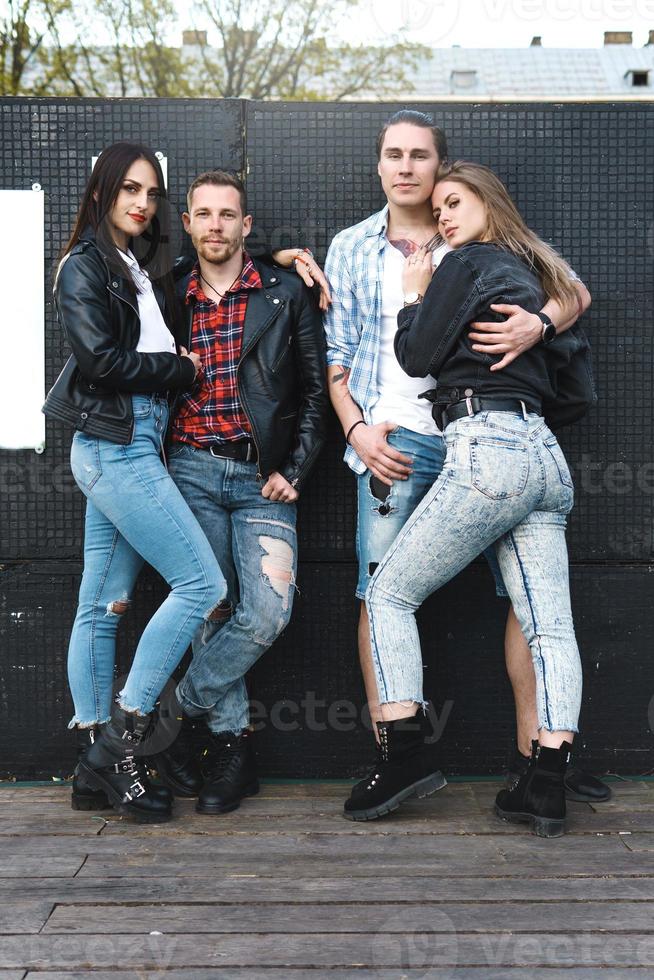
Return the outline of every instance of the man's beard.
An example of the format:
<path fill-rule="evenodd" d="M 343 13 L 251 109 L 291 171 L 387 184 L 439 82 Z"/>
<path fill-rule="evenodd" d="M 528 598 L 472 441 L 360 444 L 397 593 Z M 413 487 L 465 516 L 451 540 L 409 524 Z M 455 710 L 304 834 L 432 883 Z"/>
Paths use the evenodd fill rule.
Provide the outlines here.
<path fill-rule="evenodd" d="M 222 265 L 229 261 L 242 247 L 243 243 L 242 238 L 235 240 L 231 240 L 219 246 L 206 246 L 201 241 L 196 247 L 199 256 L 209 263 L 215 265 Z"/>

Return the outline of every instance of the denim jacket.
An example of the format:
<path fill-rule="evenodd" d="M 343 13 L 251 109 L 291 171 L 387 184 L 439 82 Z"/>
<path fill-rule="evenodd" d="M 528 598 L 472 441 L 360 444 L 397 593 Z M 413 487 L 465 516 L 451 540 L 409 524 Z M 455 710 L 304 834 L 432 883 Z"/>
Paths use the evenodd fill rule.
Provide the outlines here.
<path fill-rule="evenodd" d="M 438 378 L 437 399 L 441 405 L 462 399 L 466 389 L 472 389 L 474 394 L 523 400 L 529 411 L 543 414 L 546 406 L 554 404 L 567 387 L 562 383 L 566 369 L 579 354 L 588 353 L 588 342 L 580 328 L 574 327 L 560 335 L 549 345 L 537 344 L 500 371 L 490 372 L 490 366 L 502 357 L 472 350 L 468 326 L 476 320 L 503 322 L 504 316 L 491 310 L 491 304 L 515 304 L 537 313 L 547 301 L 539 278 L 526 264 L 506 249 L 491 243 L 472 242 L 446 255 L 433 277 L 421 304 L 407 307 L 399 312 L 395 348 L 399 363 L 410 376 L 418 377 L 430 374 Z M 584 377 L 588 376 L 590 389 L 586 391 L 583 409 L 574 417 L 579 417 L 594 400 L 592 377 L 584 361 Z"/>

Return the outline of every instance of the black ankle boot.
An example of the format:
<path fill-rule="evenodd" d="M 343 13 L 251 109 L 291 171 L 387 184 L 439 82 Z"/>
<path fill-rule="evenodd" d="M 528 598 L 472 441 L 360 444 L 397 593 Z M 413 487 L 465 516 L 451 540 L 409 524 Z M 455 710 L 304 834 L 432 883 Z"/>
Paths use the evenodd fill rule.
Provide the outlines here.
<path fill-rule="evenodd" d="M 590 803 L 607 802 L 612 797 L 611 789 L 598 778 L 577 767 L 568 767 L 564 780 L 566 801 L 586 802 Z M 507 775 L 506 785 L 509 789 L 520 777 L 526 771 L 530 761 L 530 757 L 524 757 L 515 743 L 512 748 L 507 768 Z"/>
<path fill-rule="evenodd" d="M 147 733 L 150 723 L 150 717 L 130 714 L 117 707 L 111 720 L 102 728 L 99 736 L 88 748 L 78 764 L 78 777 L 92 789 L 104 792 L 112 806 L 120 813 L 133 816 L 141 822 L 162 822 L 171 819 L 171 795 L 165 787 L 156 787 L 151 783 L 144 761 L 135 757 L 135 753 Z"/>
<path fill-rule="evenodd" d="M 203 785 L 203 777 L 199 762 L 196 743 L 198 730 L 194 721 L 184 714 L 180 709 L 175 714 L 174 722 L 177 727 L 177 732 L 170 744 L 149 756 L 148 763 L 157 773 L 162 782 L 171 790 L 176 797 L 189 798 L 197 797 Z M 164 709 L 160 708 L 157 724 L 164 721 L 163 714 Z"/>
<path fill-rule="evenodd" d="M 558 749 L 543 747 L 533 740 L 532 754 L 525 771 L 509 789 L 503 789 L 496 797 L 495 812 L 502 819 L 512 822 L 527 822 L 536 835 L 542 837 L 561 837 L 565 831 L 566 802 L 564 781 L 571 748 L 570 743 L 564 741 Z"/>
<path fill-rule="evenodd" d="M 85 774 L 80 771 L 79 762 L 81 758 L 99 735 L 99 725 L 88 728 L 76 728 L 77 744 L 77 764 L 74 771 L 71 800 L 71 808 L 78 811 L 93 811 L 112 808 L 107 796 L 103 789 L 96 790 L 89 784 Z"/>
<path fill-rule="evenodd" d="M 432 794 L 446 785 L 446 780 L 438 769 L 433 757 L 433 747 L 424 740 L 432 732 L 427 716 L 421 710 L 413 717 L 390 722 L 378 722 L 377 727 L 380 739 L 377 749 L 377 765 L 369 775 L 354 786 L 349 799 L 345 802 L 343 815 L 348 819 L 360 821 L 376 819 L 393 811 L 404 801 L 413 797 L 423 798 Z"/>
<path fill-rule="evenodd" d="M 236 809 L 244 797 L 255 795 L 259 790 L 251 732 L 246 730 L 238 735 L 227 733 L 211 733 L 211 744 L 208 751 L 204 785 L 199 795 L 196 811 L 200 813 L 213 814 L 222 814 Z"/>

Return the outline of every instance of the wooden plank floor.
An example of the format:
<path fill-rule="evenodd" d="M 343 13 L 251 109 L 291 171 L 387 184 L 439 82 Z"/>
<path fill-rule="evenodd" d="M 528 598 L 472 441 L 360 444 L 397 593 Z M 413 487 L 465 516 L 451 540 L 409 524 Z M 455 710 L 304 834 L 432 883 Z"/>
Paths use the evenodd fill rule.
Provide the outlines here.
<path fill-rule="evenodd" d="M 0 787 L 0 980 L 137 980 L 283 980 L 329 978 L 493 980 L 646 980 L 654 978 L 654 782 L 613 782 L 613 801 L 602 805 L 570 804 L 569 835 L 559 840 L 539 840 L 521 828 L 499 822 L 490 812 L 498 783 L 455 783 L 428 800 L 408 804 L 390 818 L 366 824 L 346 822 L 340 815 L 348 785 L 331 783 L 270 783 L 234 813 L 220 817 L 197 816 L 192 801 L 176 801 L 176 818 L 165 826 L 138 825 L 107 810 L 99 814 L 71 811 L 68 786 Z"/>

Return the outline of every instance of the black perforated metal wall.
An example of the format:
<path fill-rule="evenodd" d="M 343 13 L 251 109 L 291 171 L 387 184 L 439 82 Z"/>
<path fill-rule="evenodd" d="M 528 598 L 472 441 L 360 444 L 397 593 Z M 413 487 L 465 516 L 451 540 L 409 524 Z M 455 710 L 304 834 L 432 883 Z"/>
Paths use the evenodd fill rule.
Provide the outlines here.
<path fill-rule="evenodd" d="M 582 743 L 592 765 L 635 772 L 651 767 L 650 717 L 654 722 L 654 665 L 649 648 L 654 625 L 650 562 L 654 560 L 654 454 L 652 450 L 654 202 L 651 195 L 654 117 L 648 105 L 447 105 L 425 105 L 448 134 L 451 158 L 474 159 L 492 166 L 508 184 L 529 223 L 558 247 L 590 287 L 594 304 L 584 320 L 593 345 L 600 404 L 589 418 L 561 437 L 576 476 L 577 502 L 570 524 L 574 603 L 586 680 Z M 37 180 L 46 193 L 46 263 L 51 269 L 68 232 L 94 153 L 117 138 L 138 138 L 167 156 L 171 207 L 181 214 L 187 182 L 202 170 L 216 166 L 245 171 L 255 227 L 252 251 L 282 244 L 309 244 L 322 261 L 332 234 L 382 207 L 374 148 L 376 130 L 397 106 L 249 103 L 236 101 L 42 100 L 0 100 L 0 188 L 27 189 Z M 69 772 L 74 751 L 64 726 L 72 713 L 65 681 L 65 654 L 79 577 L 83 502 L 68 473 L 69 431 L 48 422 L 45 454 L 0 450 L 2 522 L 0 536 L 0 772 L 22 776 Z M 363 699 L 356 661 L 354 582 L 354 485 L 342 461 L 343 438 L 334 422 L 328 444 L 300 505 L 300 594 L 290 628 L 253 673 L 250 691 L 267 723 L 258 743 L 264 771 L 275 775 L 352 775 L 367 757 L 370 738 L 345 701 L 360 707 Z M 422 612 L 427 693 L 449 712 L 441 744 L 448 771 L 485 772 L 498 770 L 512 722 L 511 700 L 502 664 L 501 638 L 505 604 L 495 601 L 486 568 L 475 565 L 426 604 Z M 120 671 L 125 669 L 137 634 L 162 590 L 156 577 L 145 575 L 120 640 Z M 47 286 L 46 383 L 51 384 L 67 353 L 52 315 Z M 1 325 L 19 337 L 20 289 L 16 290 L 16 323 Z M 186 249 L 180 229 L 175 245 Z"/>

